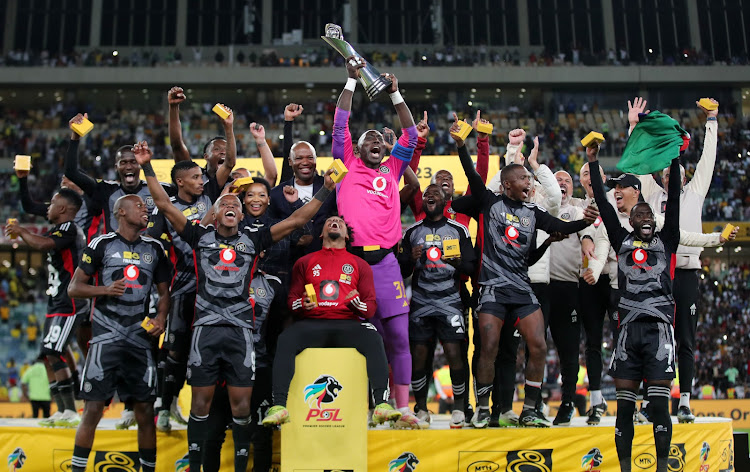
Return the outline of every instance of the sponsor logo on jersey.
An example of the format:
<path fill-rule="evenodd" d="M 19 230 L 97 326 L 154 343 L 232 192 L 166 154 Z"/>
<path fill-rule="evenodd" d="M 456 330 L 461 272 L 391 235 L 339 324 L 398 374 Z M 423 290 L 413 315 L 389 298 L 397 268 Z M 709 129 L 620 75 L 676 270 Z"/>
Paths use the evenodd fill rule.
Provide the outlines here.
<path fill-rule="evenodd" d="M 385 177 L 382 176 L 378 176 L 373 179 L 372 184 L 373 190 L 367 190 L 367 193 L 383 197 L 388 197 L 381 192 L 387 187 L 387 181 Z"/>
<path fill-rule="evenodd" d="M 383 174 L 388 174 L 390 173 L 390 169 L 388 166 L 384 165 L 380 165 L 378 171 Z"/>
<path fill-rule="evenodd" d="M 350 264 L 344 264 L 342 267 L 342 272 L 345 272 L 343 273 L 349 275 L 352 274 L 354 271 L 354 267 Z"/>

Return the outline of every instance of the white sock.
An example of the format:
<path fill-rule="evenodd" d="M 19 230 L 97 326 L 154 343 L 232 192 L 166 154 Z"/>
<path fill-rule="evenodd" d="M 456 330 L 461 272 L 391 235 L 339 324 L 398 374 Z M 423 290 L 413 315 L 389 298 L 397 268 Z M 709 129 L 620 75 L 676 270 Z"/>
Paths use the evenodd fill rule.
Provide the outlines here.
<path fill-rule="evenodd" d="M 688 392 L 684 392 L 686 393 L 681 393 L 680 396 L 679 407 L 685 406 L 689 408 L 690 408 L 690 398 L 691 394 Z"/>
<path fill-rule="evenodd" d="M 591 390 L 590 393 L 590 402 L 591 406 L 598 405 L 603 403 L 603 397 L 601 391 L 602 390 Z"/>

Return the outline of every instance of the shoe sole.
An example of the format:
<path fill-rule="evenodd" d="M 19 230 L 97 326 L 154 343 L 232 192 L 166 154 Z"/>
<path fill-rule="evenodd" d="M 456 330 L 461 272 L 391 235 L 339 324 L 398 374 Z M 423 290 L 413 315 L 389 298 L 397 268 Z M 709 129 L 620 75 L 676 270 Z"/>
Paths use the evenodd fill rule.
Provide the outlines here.
<path fill-rule="evenodd" d="M 587 420 L 587 425 L 599 425 L 601 422 L 601 420 Z"/>
<path fill-rule="evenodd" d="M 571 421 L 569 420 L 566 422 L 554 422 L 553 420 L 553 425 L 558 426 L 569 426 L 571 425 Z"/>
<path fill-rule="evenodd" d="M 483 429 L 488 427 L 490 425 L 487 423 L 482 422 L 484 423 L 472 423 L 472 426 L 477 429 Z"/>
<path fill-rule="evenodd" d="M 678 418 L 678 423 L 683 424 L 690 423 L 694 423 L 695 421 L 695 419 L 684 419 Z"/>

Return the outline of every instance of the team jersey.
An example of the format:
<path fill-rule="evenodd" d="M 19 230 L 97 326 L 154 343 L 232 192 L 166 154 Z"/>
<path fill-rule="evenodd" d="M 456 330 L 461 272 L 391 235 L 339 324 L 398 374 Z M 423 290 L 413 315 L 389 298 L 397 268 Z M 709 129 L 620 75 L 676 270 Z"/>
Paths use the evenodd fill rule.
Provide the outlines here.
<path fill-rule="evenodd" d="M 354 155 L 348 122 L 350 113 L 337 107 L 334 118 L 332 154 L 335 159 L 341 159 L 349 171 L 346 178 L 337 185 L 337 201 L 339 213 L 353 230 L 358 246 L 372 246 L 377 245 L 383 248 L 391 248 L 399 242 L 402 233 L 400 214 L 399 182 L 411 159 L 417 142 L 416 127 L 404 128 L 398 142 L 391 151 L 391 156 L 376 169 L 369 169 L 359 158 Z"/>
<path fill-rule="evenodd" d="M 75 270 L 75 265 L 79 258 L 82 249 L 85 243 L 83 233 L 74 223 L 69 221 L 55 226 L 44 235 L 54 241 L 55 247 L 47 253 L 48 287 L 47 292 L 48 298 L 47 317 L 56 316 L 71 316 L 76 314 L 76 301 L 70 298 L 66 292 Z"/>
<path fill-rule="evenodd" d="M 294 231 L 288 236 L 280 240 L 264 251 L 260 256 L 258 263 L 259 269 L 265 273 L 273 275 L 279 278 L 284 286 L 288 286 L 292 264 L 291 254 L 292 248 L 296 246 L 301 236 L 310 233 L 309 229 L 306 224 L 305 227 Z M 284 219 L 274 218 L 266 212 L 258 218 L 246 214 L 239 227 L 247 226 L 251 228 L 258 229 L 266 227 L 269 228 Z"/>
<path fill-rule="evenodd" d="M 156 207 L 153 211 L 148 225 L 147 234 L 161 241 L 168 250 L 171 260 L 174 266 L 174 276 L 171 287 L 171 295 L 180 295 L 196 291 L 194 254 L 192 249 L 178 234 L 166 217 Z M 211 200 L 205 194 L 198 197 L 191 203 L 183 200 L 176 196 L 170 198 L 171 203 L 184 214 L 190 224 L 194 222 L 200 222 L 211 206 Z"/>
<path fill-rule="evenodd" d="M 277 277 L 258 271 L 251 281 L 249 295 L 254 302 L 255 312 L 255 324 L 253 332 L 253 345 L 255 352 L 256 368 L 266 367 L 270 368 L 273 360 L 266 344 L 267 336 L 269 311 L 274 298 L 281 289 L 281 280 Z"/>
<path fill-rule="evenodd" d="M 298 259 L 293 268 L 288 300 L 290 308 L 299 316 L 315 319 L 352 319 L 371 318 L 376 312 L 375 290 L 371 266 L 362 259 L 343 249 L 324 248 Z M 317 306 L 311 310 L 304 310 L 303 303 L 308 283 L 314 288 L 317 299 Z M 350 295 L 355 289 L 359 294 Z"/>
<path fill-rule="evenodd" d="M 195 252 L 197 279 L 196 312 L 193 326 L 214 325 L 234 326 L 252 329 L 254 316 L 253 301 L 249 293 L 250 284 L 256 269 L 258 254 L 273 244 L 270 228 L 265 227 L 258 230 L 243 226 L 238 233 L 228 238 L 221 237 L 213 226 L 204 226 L 195 223 L 186 225 L 180 236 Z"/>
<path fill-rule="evenodd" d="M 117 297 L 97 297 L 94 307 L 91 344 L 119 344 L 150 350 L 150 337 L 140 324 L 148 314 L 152 285 L 167 282 L 171 279 L 171 268 L 163 247 L 159 240 L 141 234 L 135 241 L 128 241 L 118 233 L 112 232 L 93 239 L 84 251 L 79 268 L 89 276 L 98 275 L 98 284 L 106 286 L 124 278 L 126 287 L 124 295 Z"/>
<path fill-rule="evenodd" d="M 444 217 L 436 223 L 425 218 L 406 230 L 399 252 L 399 262 L 402 267 L 402 275 L 407 276 L 413 271 L 411 307 L 411 317 L 417 317 L 461 313 L 463 308 L 460 292 L 460 276 L 471 274 L 476 258 L 467 228 L 461 224 Z M 461 264 L 459 270 L 442 260 L 444 240 L 458 240 L 461 253 Z M 416 262 L 412 261 L 412 247 L 423 245 L 422 255 Z"/>
<path fill-rule="evenodd" d="M 145 181 L 141 180 L 138 185 L 137 189 L 131 192 L 125 190 L 119 182 L 113 181 L 96 180 L 96 192 L 91 197 L 96 202 L 96 207 L 91 210 L 95 212 L 101 212 L 104 223 L 105 232 L 115 232 L 119 227 L 116 216 L 113 212 L 114 205 L 119 198 L 126 195 L 137 195 L 141 197 L 146 205 L 149 212 L 154 210 L 155 204 Z M 176 192 L 174 186 L 164 183 L 160 183 L 168 194 L 172 195 Z"/>

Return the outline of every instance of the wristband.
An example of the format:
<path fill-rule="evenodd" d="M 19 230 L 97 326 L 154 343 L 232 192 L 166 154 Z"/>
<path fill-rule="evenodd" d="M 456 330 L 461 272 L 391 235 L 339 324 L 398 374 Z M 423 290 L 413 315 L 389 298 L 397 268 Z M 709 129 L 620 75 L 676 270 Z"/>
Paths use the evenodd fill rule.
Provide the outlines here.
<path fill-rule="evenodd" d="M 331 190 L 328 190 L 325 186 L 320 188 L 318 192 L 314 195 L 314 198 L 324 203 L 327 198 L 332 192 Z"/>
<path fill-rule="evenodd" d="M 351 78 L 348 78 L 345 86 L 344 87 L 345 90 L 350 90 L 348 91 L 354 92 L 356 88 L 357 80 L 353 78 L 349 77 Z"/>
<path fill-rule="evenodd" d="M 399 91 L 394 92 L 389 94 L 393 105 L 397 105 L 404 102 L 404 100 Z"/>
<path fill-rule="evenodd" d="M 148 177 L 156 177 L 155 171 L 150 163 L 150 162 L 147 163 L 141 166 L 141 168 L 143 171 L 145 176 Z"/>
<path fill-rule="evenodd" d="M 707 117 L 707 121 L 717 121 L 717 117 L 713 116 L 709 116 L 711 117 Z"/>

